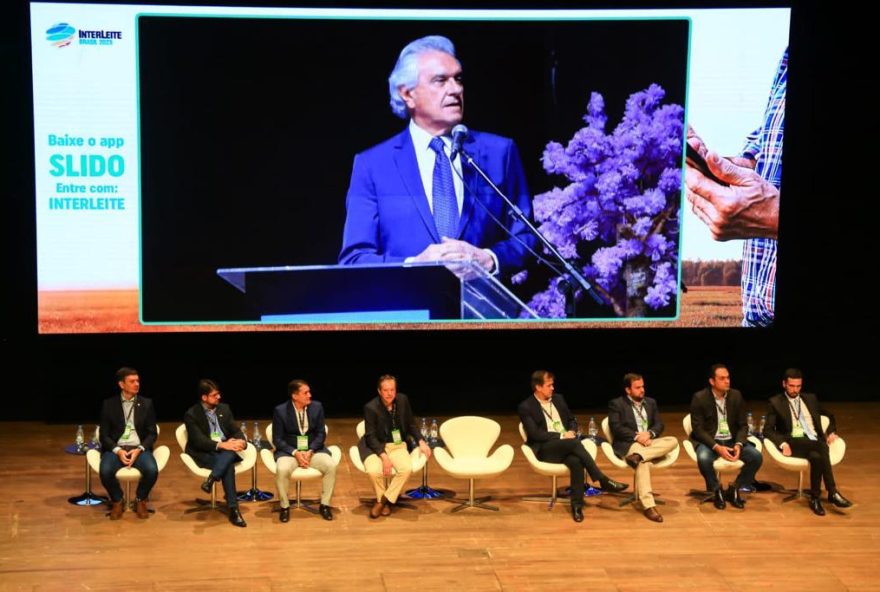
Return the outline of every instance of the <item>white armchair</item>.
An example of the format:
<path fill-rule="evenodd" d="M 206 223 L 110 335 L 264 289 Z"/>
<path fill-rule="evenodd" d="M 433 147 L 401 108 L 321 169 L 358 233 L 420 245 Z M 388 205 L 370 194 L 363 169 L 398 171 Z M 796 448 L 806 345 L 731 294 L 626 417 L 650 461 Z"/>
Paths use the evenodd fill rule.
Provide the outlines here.
<path fill-rule="evenodd" d="M 137 482 L 141 479 L 141 474 L 139 470 L 135 468 L 123 467 L 116 472 L 116 476 L 120 483 L 125 483 L 125 488 L 124 499 L 126 506 L 130 506 L 134 504 L 131 494 L 131 490 L 132 484 Z M 152 452 L 159 472 L 163 470 L 167 463 L 170 456 L 170 450 L 167 446 L 164 445 L 155 447 Z M 94 449 L 89 449 L 86 454 L 86 458 L 89 465 L 94 472 L 100 474 L 101 451 Z M 159 426 L 157 424 L 157 435 L 160 431 Z"/>
<path fill-rule="evenodd" d="M 548 503 L 548 510 L 552 510 L 558 498 L 567 496 L 559 495 L 557 481 L 559 477 L 569 477 L 569 471 L 565 464 L 547 462 L 538 460 L 533 450 L 526 444 L 527 436 L 523 426 L 520 422 L 518 427 L 523 443 L 521 447 L 521 451 L 527 460 L 532 470 L 541 475 L 551 477 L 551 490 L 549 496 L 530 496 L 522 497 L 523 501 Z M 580 441 L 592 458 L 596 459 L 597 451 L 596 444 L 591 440 L 585 439 Z"/>
<path fill-rule="evenodd" d="M 785 490 L 789 495 L 782 500 L 785 502 L 804 497 L 803 490 L 804 475 L 809 469 L 809 462 L 805 459 L 791 456 L 787 457 L 783 455 L 780 449 L 769 439 L 765 438 L 764 445 L 770 457 L 783 469 L 798 473 L 798 486 L 796 490 Z M 836 465 L 842 461 L 846 451 L 846 442 L 839 436 L 829 447 L 829 454 L 831 465 Z M 828 427 L 831 421 L 828 417 L 823 415 L 820 419 L 824 432 Z"/>
<path fill-rule="evenodd" d="M 613 442 L 613 437 L 610 429 L 609 418 L 605 417 L 601 423 L 601 428 L 607 441 L 602 443 L 601 447 L 604 454 L 615 467 L 624 469 L 629 468 L 625 460 L 617 456 L 614 452 L 612 444 Z M 651 471 L 667 468 L 676 462 L 680 453 L 680 446 L 678 444 L 672 451 L 663 457 L 652 461 Z M 637 500 L 637 496 L 634 476 L 633 487 L 633 492 L 624 496 L 619 503 L 619 506 L 624 506 Z M 664 504 L 663 500 L 655 499 L 656 504 Z M 660 495 L 654 492 L 655 497 Z"/>
<path fill-rule="evenodd" d="M 447 500 L 460 504 L 451 510 L 455 512 L 468 507 L 477 507 L 495 511 L 499 508 L 483 503 L 492 497 L 474 498 L 474 479 L 492 478 L 499 475 L 508 469 L 513 459 L 514 450 L 509 444 L 498 447 L 490 456 L 489 451 L 496 441 L 500 433 L 500 425 L 492 419 L 473 416 L 462 416 L 445 421 L 440 427 L 440 435 L 447 449 L 437 447 L 434 451 L 435 458 L 442 469 L 453 477 L 469 481 L 469 494 L 467 500 L 455 499 Z"/>
<path fill-rule="evenodd" d="M 410 453 L 412 468 L 412 472 L 415 473 L 423 469 L 428 460 L 422 452 L 420 448 L 416 447 Z M 349 448 L 349 458 L 353 466 L 361 472 L 365 474 L 367 473 L 366 469 L 361 458 L 357 444 Z M 361 420 L 356 427 L 356 433 L 359 441 L 364 436 L 365 430 L 365 421 Z M 405 508 L 415 508 L 403 500 L 407 498 L 400 498 L 395 506 Z M 375 497 L 360 498 L 361 503 L 371 505 L 376 502 Z M 392 467 L 392 474 L 397 473 Z M 388 478 L 386 478 L 386 487 L 388 482 Z"/>
<path fill-rule="evenodd" d="M 303 509 L 312 513 L 318 513 L 318 509 L 311 506 L 318 500 L 303 500 L 301 496 L 302 481 L 321 480 L 323 476 L 321 472 L 316 469 L 311 467 L 307 468 L 297 467 L 292 472 L 289 478 L 295 482 L 295 503 L 291 505 L 291 509 Z M 263 463 L 274 476 L 277 472 L 277 464 L 272 450 L 268 449 L 264 449 L 260 451 L 260 457 Z M 327 447 L 333 460 L 334 465 L 338 465 L 341 460 L 342 454 L 339 446 L 332 445 Z M 273 428 L 270 423 L 265 430 L 267 440 L 273 443 Z M 325 425 L 325 433 L 329 432 L 329 428 Z"/>
<path fill-rule="evenodd" d="M 188 440 L 187 430 L 185 424 L 181 424 L 176 428 L 175 435 L 178 443 L 181 449 L 180 457 L 184 464 L 190 471 L 194 475 L 202 480 L 207 479 L 212 470 L 206 468 L 200 467 L 190 455 L 186 453 L 186 447 Z M 243 460 L 235 465 L 235 474 L 237 475 L 251 470 L 256 462 L 257 456 L 256 448 L 250 445 L 239 454 Z M 217 483 L 215 482 L 212 487 L 210 503 L 202 500 L 196 500 L 199 506 L 185 511 L 188 513 L 202 510 L 217 509 L 216 494 Z"/>
<path fill-rule="evenodd" d="M 720 482 L 720 475 L 724 472 L 736 472 L 742 469 L 744 463 L 740 460 L 731 462 L 719 457 L 713 462 L 713 467 Z M 692 431 L 691 415 L 687 414 L 683 419 L 683 427 L 687 437 L 683 442 L 683 446 L 688 456 L 696 463 L 697 459 L 696 451 L 693 443 L 689 438 Z M 712 492 L 708 492 L 704 490 L 691 490 L 690 495 L 701 498 L 701 504 L 712 500 Z M 756 448 L 760 453 L 763 449 L 762 441 L 752 435 L 747 438 Z"/>

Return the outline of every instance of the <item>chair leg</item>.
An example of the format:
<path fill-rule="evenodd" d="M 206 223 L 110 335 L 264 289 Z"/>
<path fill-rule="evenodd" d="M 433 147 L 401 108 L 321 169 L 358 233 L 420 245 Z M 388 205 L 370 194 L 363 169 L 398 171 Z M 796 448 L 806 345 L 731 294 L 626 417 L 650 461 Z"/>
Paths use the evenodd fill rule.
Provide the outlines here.
<path fill-rule="evenodd" d="M 474 492 L 474 480 L 472 477 L 469 481 L 469 488 L 468 499 L 464 500 L 460 499 L 448 499 L 447 501 L 459 504 L 450 511 L 453 512 L 457 512 L 468 507 L 472 507 L 495 511 L 499 511 L 498 507 L 484 503 L 492 498 L 491 496 L 487 496 L 476 498 Z"/>
<path fill-rule="evenodd" d="M 552 510 L 559 498 L 567 499 L 569 496 L 559 493 L 557 484 L 558 476 L 551 476 L 551 491 L 549 496 L 525 496 L 521 498 L 522 501 L 543 503 L 547 504 L 548 511 Z"/>
<path fill-rule="evenodd" d="M 185 514 L 204 511 L 215 510 L 223 512 L 223 509 L 217 505 L 217 484 L 216 482 L 212 485 L 210 501 L 199 499 L 194 500 L 198 506 L 185 510 Z"/>
<path fill-rule="evenodd" d="M 804 472 L 799 470 L 799 474 L 798 485 L 797 490 L 785 490 L 783 491 L 790 494 L 787 497 L 783 499 L 783 503 L 792 501 L 798 499 L 806 498 L 807 497 L 803 492 L 803 486 Z"/>
<path fill-rule="evenodd" d="M 295 483 L 295 502 L 291 505 L 291 509 L 301 509 L 314 514 L 318 514 L 318 509 L 314 507 L 314 503 L 319 503 L 319 500 L 311 499 L 302 499 L 302 482 L 297 480 Z"/>

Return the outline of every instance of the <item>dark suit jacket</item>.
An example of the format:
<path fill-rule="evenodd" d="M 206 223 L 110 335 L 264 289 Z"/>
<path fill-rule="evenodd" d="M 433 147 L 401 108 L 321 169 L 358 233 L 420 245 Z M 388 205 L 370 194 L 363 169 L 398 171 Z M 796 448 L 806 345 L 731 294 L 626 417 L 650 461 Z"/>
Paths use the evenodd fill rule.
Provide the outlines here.
<path fill-rule="evenodd" d="M 217 448 L 217 443 L 210 436 L 210 428 L 205 411 L 201 403 L 196 403 L 186 413 L 184 419 L 187 431 L 188 439 L 185 452 L 191 456 L 199 466 L 210 466 L 212 461 L 212 454 Z M 236 424 L 229 405 L 220 402 L 216 409 L 216 413 L 220 427 L 224 434 L 224 440 L 235 438 L 244 439 L 240 426 Z"/>
<path fill-rule="evenodd" d="M 100 438 L 102 450 L 111 451 L 115 447 L 125 428 L 125 418 L 123 413 L 120 394 L 104 400 L 100 418 Z M 151 399 L 138 395 L 135 403 L 133 415 L 135 429 L 145 450 L 152 450 L 157 437 L 157 432 L 155 412 Z"/>
<path fill-rule="evenodd" d="M 641 431 L 636 422 L 632 404 L 628 396 L 623 395 L 609 401 L 609 428 L 613 439 L 612 446 L 616 455 L 620 457 L 626 456 L 634 440 L 636 433 Z M 665 426 L 660 417 L 657 403 L 653 398 L 645 397 L 643 401 L 642 406 L 646 413 L 648 422 L 648 429 L 652 434 L 652 438 L 657 438 L 663 433 Z"/>
<path fill-rule="evenodd" d="M 275 449 L 274 455 L 276 460 L 282 456 L 293 456 L 297 449 L 296 444 L 297 436 L 301 434 L 296 416 L 296 411 L 292 402 L 288 401 L 275 407 L 273 414 L 273 445 Z M 326 436 L 323 407 L 319 401 L 312 401 L 306 408 L 306 413 L 308 420 L 308 428 L 305 435 L 308 435 L 309 449 L 315 452 L 323 452 L 329 454 L 329 450 L 324 446 Z"/>
<path fill-rule="evenodd" d="M 518 405 L 518 413 L 527 436 L 526 444 L 533 449 L 536 455 L 540 454 L 541 446 L 548 441 L 560 439 L 560 434 L 547 429 L 545 416 L 541 405 L 535 396 L 532 395 Z M 562 394 L 554 393 L 551 400 L 559 415 L 562 425 L 568 430 L 577 431 L 577 426 L 576 420 L 570 411 Z"/>
<path fill-rule="evenodd" d="M 378 395 L 364 406 L 365 433 L 358 443 L 358 447 L 361 459 L 365 459 L 371 454 L 379 455 L 384 452 L 386 443 L 392 442 L 392 418 Z M 401 437 L 407 444 L 408 449 L 412 450 L 422 438 L 414 418 L 408 398 L 405 394 L 398 392 L 395 399 L 398 420 L 397 424 L 401 432 Z"/>
<path fill-rule="evenodd" d="M 773 443 L 779 446 L 786 442 L 791 443 L 792 422 L 791 413 L 787 395 L 780 393 L 770 398 L 764 431 L 765 437 L 770 439 Z M 837 432 L 834 416 L 820 406 L 816 395 L 809 393 L 801 393 L 800 397 L 810 414 L 819 440 L 824 441 L 828 434 Z M 822 430 L 820 415 L 827 415 L 830 421 L 828 430 Z"/>
<path fill-rule="evenodd" d="M 709 386 L 693 395 L 690 407 L 691 420 L 692 426 L 691 441 L 700 442 L 712 448 L 716 443 L 714 438 L 718 427 L 718 415 L 714 396 Z M 738 443 L 743 446 L 747 443 L 748 429 L 744 399 L 739 390 L 729 389 L 727 396 L 726 408 L 728 425 L 733 439 L 732 445 Z"/>
<path fill-rule="evenodd" d="M 343 235 L 343 245 L 338 259 L 341 264 L 399 262 L 423 251 L 428 245 L 441 242 L 421 179 L 411 135 L 408 128 L 397 135 L 357 155 L 354 160 L 351 181 L 346 200 L 346 218 Z M 520 240 L 533 247 L 536 241 L 525 225 L 508 215 L 508 208 L 482 178 L 478 178 L 472 167 L 465 164 L 462 169 L 465 191 L 457 238 L 481 248 L 490 248 L 498 258 L 501 274 L 509 275 L 522 269 L 527 256 L 527 249 L 491 219 L 483 208 L 473 202 L 477 199 Z M 464 148 L 502 191 L 531 219 L 531 200 L 517 149 L 512 140 L 491 134 L 472 131 L 464 143 Z"/>

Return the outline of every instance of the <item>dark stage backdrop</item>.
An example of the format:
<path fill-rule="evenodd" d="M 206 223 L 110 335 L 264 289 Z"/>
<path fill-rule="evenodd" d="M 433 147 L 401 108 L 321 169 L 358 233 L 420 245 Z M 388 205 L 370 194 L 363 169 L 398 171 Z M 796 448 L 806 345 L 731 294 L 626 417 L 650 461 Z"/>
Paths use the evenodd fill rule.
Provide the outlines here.
<path fill-rule="evenodd" d="M 555 370 L 559 387 L 577 408 L 603 408 L 607 399 L 619 392 L 618 380 L 626 370 L 645 372 L 649 393 L 666 405 L 687 403 L 691 393 L 705 384 L 705 366 L 719 360 L 729 363 L 734 382 L 751 400 L 762 399 L 777 387 L 779 374 L 789 364 L 806 370 L 806 385 L 828 401 L 873 399 L 877 317 L 874 289 L 876 270 L 874 152 L 868 144 L 872 117 L 857 97 L 875 71 L 864 61 L 871 38 L 867 19 L 852 18 L 844 3 L 799 2 L 794 6 L 783 187 L 787 197 L 782 218 L 777 326 L 772 331 L 701 330 L 580 330 L 576 331 L 259 333 L 156 335 L 36 335 L 32 136 L 27 27 L 24 6 L 17 6 L 15 34 L 2 37 L 4 80 L 12 81 L 11 107 L 3 110 L 4 130 L 9 130 L 4 169 L 8 192 L 3 215 L 3 321 L 0 327 L 4 380 L 0 418 L 94 423 L 101 399 L 114 393 L 113 372 L 124 363 L 140 369 L 144 395 L 155 398 L 160 420 L 178 420 L 194 399 L 196 379 L 205 376 L 216 378 L 236 413 L 243 418 L 269 417 L 273 405 L 285 399 L 285 382 L 294 377 L 306 377 L 331 416 L 354 415 L 374 392 L 374 379 L 384 371 L 399 375 L 401 390 L 412 395 L 417 414 L 436 415 L 514 411 L 516 402 L 528 394 L 528 375 L 537 366 Z M 835 23 L 846 20 L 846 36 L 837 37 Z"/>

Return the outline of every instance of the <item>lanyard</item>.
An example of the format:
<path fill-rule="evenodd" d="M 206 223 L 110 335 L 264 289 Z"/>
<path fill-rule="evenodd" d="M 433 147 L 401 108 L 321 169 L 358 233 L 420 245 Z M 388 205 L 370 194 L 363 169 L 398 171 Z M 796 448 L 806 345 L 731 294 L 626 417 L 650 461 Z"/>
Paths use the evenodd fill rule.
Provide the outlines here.
<path fill-rule="evenodd" d="M 800 421 L 801 419 L 801 401 L 800 396 L 795 398 L 797 401 L 797 409 L 795 409 L 795 406 L 791 403 L 791 399 L 788 400 L 788 403 L 791 410 L 795 415 L 797 420 Z"/>
<path fill-rule="evenodd" d="M 398 429 L 397 406 L 396 399 L 392 404 L 390 412 L 386 407 L 385 410 L 390 414 L 391 424 L 392 430 Z"/>
<path fill-rule="evenodd" d="M 132 421 L 132 417 L 134 410 L 135 405 L 136 397 L 135 397 L 130 400 L 131 404 L 127 413 L 125 417 L 125 421 L 126 425 L 133 425 Z"/>
<path fill-rule="evenodd" d="M 726 406 L 726 393 L 722 399 L 723 403 L 722 405 L 718 405 L 718 401 L 716 397 L 714 401 L 716 408 L 723 419 L 726 421 L 727 417 Z"/>
<path fill-rule="evenodd" d="M 631 403 L 632 407 L 645 426 L 648 422 L 647 417 L 647 413 L 643 405 L 636 406 L 634 403 Z"/>
<path fill-rule="evenodd" d="M 306 407 L 303 407 L 301 414 L 299 410 L 296 410 L 297 417 L 299 430 L 301 434 L 305 434 L 304 424 L 306 423 L 307 411 Z"/>
<path fill-rule="evenodd" d="M 549 407 L 551 412 L 548 413 L 547 409 L 542 405 L 541 406 L 542 411 L 547 417 L 551 422 L 555 421 L 553 417 L 553 412 L 555 412 L 555 406 L 554 406 L 551 401 Z M 558 415 L 558 411 L 556 414 Z"/>

